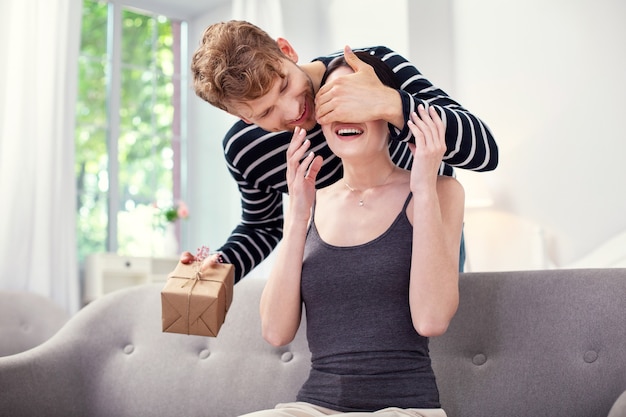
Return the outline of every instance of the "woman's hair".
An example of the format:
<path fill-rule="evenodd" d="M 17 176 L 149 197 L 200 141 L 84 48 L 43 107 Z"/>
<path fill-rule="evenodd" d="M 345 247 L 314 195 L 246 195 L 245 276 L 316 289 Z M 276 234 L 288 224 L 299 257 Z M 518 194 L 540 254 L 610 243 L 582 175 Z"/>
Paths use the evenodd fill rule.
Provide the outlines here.
<path fill-rule="evenodd" d="M 200 44 L 192 57 L 191 69 L 195 93 L 201 98 L 214 106 L 226 111 L 235 103 L 257 99 L 268 92 L 274 84 L 276 77 L 284 77 L 281 71 L 281 60 L 285 58 L 276 41 L 260 28 L 248 22 L 232 20 L 211 25 L 205 30 Z"/>
<path fill-rule="evenodd" d="M 396 89 L 400 89 L 400 85 L 392 69 L 383 62 L 380 58 L 365 51 L 355 51 L 355 55 L 362 61 L 371 66 L 382 83 L 387 86 Z M 325 84 L 329 75 L 337 69 L 341 67 L 349 67 L 349 65 L 346 61 L 344 55 L 341 55 L 334 59 L 330 62 L 322 79 L 321 85 Z"/>

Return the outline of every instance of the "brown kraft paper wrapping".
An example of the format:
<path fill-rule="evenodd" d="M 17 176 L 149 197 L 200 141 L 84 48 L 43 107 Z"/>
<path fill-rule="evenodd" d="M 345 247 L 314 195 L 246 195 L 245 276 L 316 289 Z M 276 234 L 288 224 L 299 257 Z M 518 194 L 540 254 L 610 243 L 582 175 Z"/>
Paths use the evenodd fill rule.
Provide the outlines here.
<path fill-rule="evenodd" d="M 179 262 L 173 272 L 169 274 L 165 285 L 161 292 L 162 316 L 162 328 L 163 332 L 179 333 L 183 334 L 216 337 L 225 319 L 226 314 L 232 302 L 234 281 L 234 265 L 222 263 L 213 263 L 204 272 L 199 272 L 200 263 L 186 264 Z"/>

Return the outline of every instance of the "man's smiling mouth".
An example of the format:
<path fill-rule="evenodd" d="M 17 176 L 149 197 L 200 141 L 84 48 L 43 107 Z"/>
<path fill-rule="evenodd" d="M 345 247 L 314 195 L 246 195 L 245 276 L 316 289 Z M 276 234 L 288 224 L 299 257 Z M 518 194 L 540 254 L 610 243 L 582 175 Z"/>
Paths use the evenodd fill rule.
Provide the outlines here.
<path fill-rule="evenodd" d="M 307 109 L 307 104 L 305 101 L 301 114 L 295 119 L 290 123 L 295 124 L 296 124 L 299 122 L 301 122 L 306 113 Z"/>

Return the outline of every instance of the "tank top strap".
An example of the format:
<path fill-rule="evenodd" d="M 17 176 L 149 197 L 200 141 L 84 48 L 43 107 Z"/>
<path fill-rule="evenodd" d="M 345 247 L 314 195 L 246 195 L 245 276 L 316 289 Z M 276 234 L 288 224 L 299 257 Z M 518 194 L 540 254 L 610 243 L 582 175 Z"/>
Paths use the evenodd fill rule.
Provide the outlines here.
<path fill-rule="evenodd" d="M 409 192 L 409 193 L 404 204 L 402 211 L 405 212 L 406 210 L 407 209 L 412 197 L 412 192 Z"/>
<path fill-rule="evenodd" d="M 313 220 L 315 213 L 317 198 L 317 191 L 316 189 L 315 197 L 312 203 L 311 212 L 311 221 Z"/>
<path fill-rule="evenodd" d="M 307 228 L 307 235 L 311 230 L 312 229 L 316 229 L 315 222 L 315 213 L 317 198 L 317 189 L 316 191 L 315 198 L 314 198 L 311 209 L 311 214 Z"/>

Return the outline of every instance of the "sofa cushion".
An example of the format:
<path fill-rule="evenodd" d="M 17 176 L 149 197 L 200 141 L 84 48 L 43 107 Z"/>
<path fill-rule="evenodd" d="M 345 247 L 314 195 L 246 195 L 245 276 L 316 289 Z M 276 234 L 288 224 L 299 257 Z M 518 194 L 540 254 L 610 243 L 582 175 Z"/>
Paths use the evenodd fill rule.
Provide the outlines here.
<path fill-rule="evenodd" d="M 431 340 L 431 355 L 440 390 L 442 404 L 450 417 L 501 416 L 514 417 L 531 416 L 572 417 L 606 416 L 615 400 L 626 388 L 626 269 L 564 270 L 464 274 L 460 280 L 460 306 L 446 334 Z"/>

